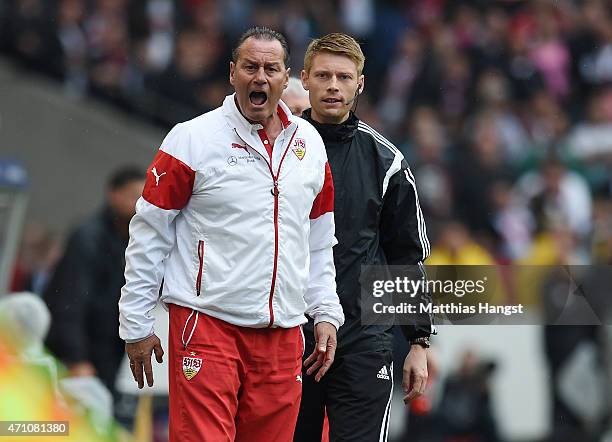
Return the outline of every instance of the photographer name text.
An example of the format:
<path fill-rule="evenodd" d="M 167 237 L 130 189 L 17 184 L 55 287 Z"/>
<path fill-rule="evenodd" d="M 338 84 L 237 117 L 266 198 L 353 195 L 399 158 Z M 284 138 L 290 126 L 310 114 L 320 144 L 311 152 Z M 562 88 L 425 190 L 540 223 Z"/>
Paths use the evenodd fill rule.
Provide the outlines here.
<path fill-rule="evenodd" d="M 421 303 L 417 305 L 409 303 L 400 303 L 396 305 L 386 305 L 380 302 L 373 305 L 373 310 L 375 314 L 422 314 L 445 315 L 464 315 L 489 314 L 509 316 L 524 313 L 524 308 L 522 304 L 510 305 L 497 305 L 484 302 L 480 302 L 475 305 L 464 305 L 460 303 L 435 304 L 431 303 Z"/>

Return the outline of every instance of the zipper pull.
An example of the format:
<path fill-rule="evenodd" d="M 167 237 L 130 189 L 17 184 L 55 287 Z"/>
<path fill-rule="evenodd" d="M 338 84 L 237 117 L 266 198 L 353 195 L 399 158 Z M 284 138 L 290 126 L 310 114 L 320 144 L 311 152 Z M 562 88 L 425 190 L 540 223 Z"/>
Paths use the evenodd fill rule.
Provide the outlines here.
<path fill-rule="evenodd" d="M 276 197 L 278 197 L 279 194 L 278 183 L 275 179 L 274 183 L 274 187 L 271 190 L 271 194 Z"/>

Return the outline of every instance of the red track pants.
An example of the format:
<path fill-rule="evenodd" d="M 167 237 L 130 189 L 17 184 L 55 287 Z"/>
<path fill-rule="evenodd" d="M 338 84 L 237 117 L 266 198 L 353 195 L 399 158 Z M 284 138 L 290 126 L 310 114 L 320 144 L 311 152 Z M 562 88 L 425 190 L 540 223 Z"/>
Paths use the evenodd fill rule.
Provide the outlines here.
<path fill-rule="evenodd" d="M 303 337 L 300 327 L 288 329 L 276 328 L 259 329 L 239 327 L 181 306 L 170 305 L 169 347 L 169 360 L 170 442 L 292 442 L 301 396 L 302 355 L 304 348 Z"/>

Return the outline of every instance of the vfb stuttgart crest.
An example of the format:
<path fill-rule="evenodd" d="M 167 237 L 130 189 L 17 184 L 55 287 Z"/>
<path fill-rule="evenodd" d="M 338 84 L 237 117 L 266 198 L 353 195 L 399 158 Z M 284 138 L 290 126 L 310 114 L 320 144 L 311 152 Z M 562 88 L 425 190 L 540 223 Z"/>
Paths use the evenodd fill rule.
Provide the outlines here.
<path fill-rule="evenodd" d="M 199 371 L 202 365 L 202 359 L 195 357 L 195 353 L 191 351 L 191 357 L 186 357 L 188 356 L 183 357 L 183 373 L 187 380 L 191 380 Z"/>
<path fill-rule="evenodd" d="M 296 138 L 293 144 L 292 149 L 295 154 L 300 161 L 304 158 L 306 151 L 306 149 L 305 140 L 301 138 Z"/>

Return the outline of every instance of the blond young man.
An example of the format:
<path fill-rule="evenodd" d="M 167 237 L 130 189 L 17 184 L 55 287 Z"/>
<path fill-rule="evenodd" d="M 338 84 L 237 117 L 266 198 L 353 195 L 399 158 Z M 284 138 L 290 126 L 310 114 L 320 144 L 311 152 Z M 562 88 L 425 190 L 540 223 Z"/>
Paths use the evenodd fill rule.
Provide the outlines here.
<path fill-rule="evenodd" d="M 320 441 L 325 411 L 329 419 L 331 441 L 371 442 L 387 440 L 393 380 L 392 326 L 362 325 L 359 278 L 362 265 L 419 265 L 429 256 L 429 244 L 413 176 L 401 153 L 393 144 L 358 118 L 351 110 L 364 88 L 364 56 L 358 43 L 349 35 L 334 33 L 315 40 L 308 47 L 301 76 L 304 87 L 309 93 L 311 107 L 301 115 L 318 130 L 325 144 L 335 188 L 334 212 L 338 242 L 334 249 L 338 293 L 345 315 L 345 323 L 338 333 L 338 348 L 335 361 L 324 379 L 318 382 L 311 375 L 321 364 L 313 357 L 306 358 L 302 401 L 294 441 Z M 431 317 L 416 320 L 413 326 L 404 326 L 403 331 L 411 346 L 403 367 L 404 401 L 408 402 L 423 393 L 427 379 L 427 349 L 432 330 Z M 306 328 L 306 355 L 316 345 L 311 323 Z"/>

